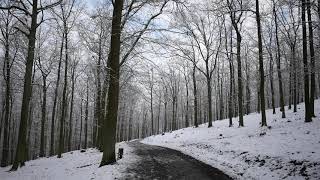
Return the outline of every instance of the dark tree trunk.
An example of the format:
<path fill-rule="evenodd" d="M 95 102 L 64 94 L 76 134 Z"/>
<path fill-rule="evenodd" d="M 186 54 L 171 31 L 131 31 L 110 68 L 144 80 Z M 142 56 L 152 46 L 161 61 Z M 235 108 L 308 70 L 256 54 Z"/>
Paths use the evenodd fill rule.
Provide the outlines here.
<path fill-rule="evenodd" d="M 65 123 L 65 119 L 67 110 L 67 96 L 68 78 L 68 28 L 66 22 L 67 21 L 64 21 L 64 25 L 65 43 L 65 60 L 64 84 L 63 93 L 61 110 L 60 125 L 59 143 L 58 154 L 58 158 L 59 158 L 63 157 L 61 156 L 64 151 L 64 143 L 65 137 L 64 133 L 65 129 L 64 127 Z"/>
<path fill-rule="evenodd" d="M 32 90 L 32 79 L 34 58 L 36 37 L 36 32 L 38 24 L 37 25 L 38 5 L 38 0 L 33 0 L 32 8 L 31 23 L 30 30 L 28 36 L 28 49 L 27 54 L 25 71 L 24 80 L 23 99 L 22 100 L 20 125 L 19 126 L 18 140 L 16 154 L 14 162 L 12 167 L 11 170 L 17 170 L 19 165 L 23 166 L 24 165 L 27 158 L 27 146 L 28 146 L 26 142 L 27 130 L 27 124 L 29 117 L 29 103 L 31 98 Z"/>
<path fill-rule="evenodd" d="M 207 96 L 208 108 L 208 127 L 212 127 L 212 94 L 211 79 L 210 77 L 206 77 L 207 79 L 207 92 L 208 98 Z"/>
<path fill-rule="evenodd" d="M 197 91 L 197 84 L 196 77 L 195 72 L 196 74 L 196 68 L 194 64 L 192 75 L 193 83 L 193 88 L 194 104 L 194 126 L 197 127 L 198 127 L 198 106 Z"/>
<path fill-rule="evenodd" d="M 164 104 L 164 125 L 163 132 L 167 132 L 167 122 L 168 124 L 167 119 L 167 102 L 168 92 L 167 87 L 165 87 L 165 91 Z"/>
<path fill-rule="evenodd" d="M 310 122 L 312 121 L 309 98 L 309 68 L 308 63 L 307 42 L 307 38 L 306 21 L 305 12 L 306 4 L 306 0 L 302 0 L 302 21 L 303 47 L 303 56 L 304 82 L 304 92 L 305 110 L 305 122 Z"/>
<path fill-rule="evenodd" d="M 9 53 L 10 48 L 9 43 L 9 39 L 8 24 L 6 24 L 6 28 L 5 47 L 5 52 L 4 67 L 5 73 L 4 77 L 5 83 L 5 97 L 4 104 L 5 108 L 4 117 L 4 123 L 3 127 L 4 131 L 3 136 L 2 157 L 1 162 L 1 167 L 4 167 L 8 165 L 9 147 L 9 134 L 10 115 L 10 109 L 11 105 L 10 101 L 11 95 L 11 67 Z M 0 131 L 0 139 L 1 137 L 1 129 Z"/>
<path fill-rule="evenodd" d="M 311 83 L 310 100 L 310 116 L 315 117 L 314 108 L 315 90 L 316 86 L 315 85 L 315 58 L 314 45 L 313 32 L 313 28 L 311 10 L 311 4 L 310 0 L 307 0 L 307 10 L 309 35 L 309 44 L 310 56 L 311 74 Z"/>
<path fill-rule="evenodd" d="M 69 124 L 69 129 L 68 146 L 68 151 L 71 151 L 72 149 L 72 135 L 73 131 L 72 130 L 73 126 L 72 122 L 73 124 L 73 114 L 74 98 L 75 82 L 76 81 L 75 74 L 76 68 L 76 64 L 75 64 L 72 70 L 72 75 L 71 77 L 72 81 L 71 98 L 70 107 Z"/>
<path fill-rule="evenodd" d="M 85 140 L 84 145 L 84 149 L 87 149 L 87 145 L 88 133 L 88 113 L 89 97 L 89 90 L 88 81 L 87 83 L 87 87 L 86 100 L 85 115 L 85 125 L 84 129 L 85 137 L 84 142 Z"/>
<path fill-rule="evenodd" d="M 121 25 L 121 20 L 123 5 L 123 0 L 115 0 L 114 4 L 112 24 L 111 37 L 111 43 L 109 55 L 108 60 L 109 76 L 110 82 L 109 86 L 108 95 L 107 113 L 104 119 L 103 128 L 103 138 L 105 142 L 103 144 L 103 156 L 99 167 L 115 162 L 116 161 L 115 156 L 116 131 L 117 123 L 118 112 L 119 96 L 119 80 L 120 75 L 119 71 L 120 67 L 119 68 L 120 54 L 120 47 Z"/>
<path fill-rule="evenodd" d="M 293 112 L 297 112 L 298 95 L 297 90 L 297 73 L 296 56 L 295 45 L 292 49 L 293 63 L 293 104 L 294 108 Z"/>
<path fill-rule="evenodd" d="M 247 115 L 250 114 L 251 110 L 250 108 L 251 98 L 250 83 L 250 69 L 249 64 L 247 60 L 247 58 L 244 60 L 246 60 L 245 64 L 246 63 L 245 69 L 246 67 L 246 82 L 247 80 L 246 85 L 246 113 Z"/>
<path fill-rule="evenodd" d="M 262 41 L 261 26 L 259 8 L 259 0 L 256 0 L 256 16 L 258 36 L 259 57 L 259 63 L 260 81 L 260 92 L 261 110 L 262 114 L 261 112 L 262 117 L 261 126 L 267 126 L 266 116 L 265 107 L 265 103 L 264 84 L 264 76 L 263 57 L 263 52 Z"/>
<path fill-rule="evenodd" d="M 59 86 L 60 82 L 60 78 L 61 72 L 60 74 L 61 69 L 62 59 L 64 43 L 64 35 L 63 33 L 61 44 L 60 51 L 59 62 L 57 72 L 57 77 L 56 84 L 54 92 L 53 108 L 52 111 L 51 127 L 50 144 L 50 156 L 53 156 L 55 153 L 55 122 L 56 110 L 58 94 Z"/>
<path fill-rule="evenodd" d="M 282 118 L 284 118 L 286 117 L 285 113 L 285 109 L 284 107 L 285 103 L 284 102 L 284 98 L 282 82 L 281 64 L 281 59 L 280 44 L 278 34 L 278 24 L 276 11 L 275 7 L 275 3 L 273 1 L 273 12 L 275 24 L 276 38 L 277 50 L 277 66 L 278 80 L 279 86 L 280 104 L 280 109 L 282 113 Z"/>
<path fill-rule="evenodd" d="M 242 79 L 242 73 L 241 56 L 241 42 L 242 38 L 240 34 L 237 29 L 237 55 L 238 73 L 238 107 L 239 105 L 238 109 L 239 121 L 239 126 L 242 127 L 244 126 L 243 117 L 243 96 Z"/>
<path fill-rule="evenodd" d="M 43 85 L 42 89 L 43 95 L 42 104 L 41 117 L 42 115 L 41 122 L 41 133 L 40 148 L 40 152 L 39 156 L 41 157 L 45 157 L 45 129 L 46 113 L 46 109 L 47 93 L 47 87 L 46 83 L 47 75 L 45 74 L 42 75 L 43 81 Z"/>
<path fill-rule="evenodd" d="M 269 79 L 270 83 L 271 97 L 271 102 L 273 113 L 274 114 L 276 114 L 275 105 L 274 91 L 274 87 L 273 80 L 274 82 L 273 75 L 273 56 L 271 50 L 269 50 L 269 76 L 270 76 Z M 272 41 L 271 38 L 270 41 Z"/>
<path fill-rule="evenodd" d="M 79 142 L 79 148 L 77 149 L 81 149 L 82 147 L 82 134 L 83 120 L 83 98 L 81 98 L 80 111 L 80 127 Z"/>
<path fill-rule="evenodd" d="M 185 78 L 186 82 L 185 86 L 186 84 L 186 106 L 185 121 L 185 127 L 189 127 L 189 93 L 188 82 L 187 78 Z"/>
<path fill-rule="evenodd" d="M 100 149 L 101 149 L 101 140 L 102 142 L 101 136 L 102 132 L 101 131 L 102 124 L 102 119 L 103 107 L 101 106 L 102 98 L 105 98 L 101 96 L 101 77 L 100 79 L 101 73 L 101 68 L 102 50 L 102 41 L 100 38 L 99 43 L 99 50 L 97 66 L 97 83 L 96 102 L 95 113 L 97 125 L 96 131 L 97 129 L 97 136 L 95 145 Z"/>

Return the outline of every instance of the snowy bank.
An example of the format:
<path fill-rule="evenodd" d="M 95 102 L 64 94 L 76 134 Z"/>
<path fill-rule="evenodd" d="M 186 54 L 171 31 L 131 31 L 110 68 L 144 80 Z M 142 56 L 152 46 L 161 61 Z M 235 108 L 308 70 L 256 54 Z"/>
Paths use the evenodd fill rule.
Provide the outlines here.
<path fill-rule="evenodd" d="M 260 114 L 253 113 L 244 117 L 244 121 L 245 127 L 238 128 L 238 119 L 234 118 L 234 127 L 228 127 L 228 120 L 217 121 L 213 123 L 213 128 L 207 128 L 207 124 L 203 124 L 198 128 L 188 128 L 182 129 L 163 135 L 159 135 L 146 138 L 142 142 L 147 144 L 163 146 L 178 150 L 217 168 L 218 168 L 236 179 L 320 179 L 320 101 L 316 101 L 315 104 L 317 118 L 313 118 L 313 122 L 309 123 L 304 123 L 304 104 L 298 105 L 298 112 L 294 113 L 286 108 L 286 112 L 287 118 L 282 119 L 278 108 L 276 115 L 272 114 L 272 110 L 267 110 L 267 120 L 269 128 L 265 127 L 261 128 L 259 123 L 261 118 Z"/>
<path fill-rule="evenodd" d="M 130 165 L 131 163 L 135 163 L 137 159 L 135 157 L 132 153 L 132 149 L 124 143 L 117 144 L 117 149 L 120 147 L 124 148 L 124 154 L 123 159 L 118 160 L 117 163 L 99 168 L 99 165 L 103 154 L 96 149 L 87 149 L 86 152 L 74 151 L 62 154 L 62 158 L 58 159 L 56 156 L 47 158 L 42 158 L 26 162 L 26 166 L 20 168 L 16 171 L 11 172 L 9 171 L 11 166 L 4 168 L 0 168 L 0 179 L 3 180 L 75 180 L 88 180 L 92 179 L 99 180 L 109 180 L 118 179 L 122 177 L 122 172 L 126 170 L 126 167 Z"/>

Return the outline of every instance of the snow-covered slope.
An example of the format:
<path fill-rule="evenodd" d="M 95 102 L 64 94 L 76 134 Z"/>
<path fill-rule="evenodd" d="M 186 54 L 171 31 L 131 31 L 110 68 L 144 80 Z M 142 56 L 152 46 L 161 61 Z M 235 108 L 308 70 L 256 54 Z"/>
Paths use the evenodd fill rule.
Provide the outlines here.
<path fill-rule="evenodd" d="M 56 156 L 48 158 L 42 158 L 26 162 L 26 166 L 20 168 L 16 171 L 12 172 L 7 172 L 10 170 L 10 166 L 4 168 L 0 168 L 0 179 L 3 180 L 88 180 L 92 179 L 99 180 L 111 180 L 116 179 L 122 176 L 122 173 L 126 168 L 128 166 L 136 161 L 135 157 L 132 154 L 132 150 L 124 143 L 120 143 L 116 145 L 125 149 L 124 154 L 124 158 L 117 161 L 117 163 L 98 168 L 102 157 L 102 153 L 95 149 L 87 149 L 86 152 L 74 151 L 63 154 L 63 158 L 58 159 Z"/>
<path fill-rule="evenodd" d="M 198 128 L 187 128 L 168 133 L 147 138 L 142 141 L 143 143 L 163 146 L 175 149 L 192 156 L 204 162 L 220 169 L 231 176 L 236 179 L 320 179 L 320 101 L 316 101 L 316 116 L 311 123 L 304 123 L 304 104 L 298 105 L 298 113 L 293 113 L 291 109 L 286 111 L 287 119 L 282 119 L 278 108 L 277 114 L 273 115 L 271 110 L 267 110 L 267 117 L 268 127 L 261 128 L 259 123 L 261 118 L 260 114 L 254 113 L 244 117 L 245 127 L 238 128 L 238 120 L 234 118 L 234 127 L 228 127 L 228 120 L 217 121 L 213 123 L 213 128 L 207 128 L 207 124 L 203 124 Z"/>

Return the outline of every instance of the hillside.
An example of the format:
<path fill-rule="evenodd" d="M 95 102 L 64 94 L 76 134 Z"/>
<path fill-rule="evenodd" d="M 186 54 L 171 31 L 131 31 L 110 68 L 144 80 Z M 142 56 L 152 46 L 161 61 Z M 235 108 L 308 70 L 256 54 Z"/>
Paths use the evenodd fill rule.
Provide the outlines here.
<path fill-rule="evenodd" d="M 228 120 L 217 121 L 213 123 L 213 128 L 207 128 L 207 124 L 203 124 L 198 128 L 187 128 L 168 133 L 147 138 L 141 142 L 143 143 L 167 147 L 181 151 L 221 170 L 236 179 L 319 179 L 320 177 L 320 115 L 320 101 L 316 101 L 316 116 L 311 123 L 304 123 L 304 105 L 298 105 L 298 113 L 293 113 L 291 109 L 286 111 L 287 118 L 283 119 L 280 116 L 279 109 L 277 109 L 277 114 L 273 115 L 271 110 L 267 110 L 267 116 L 268 128 L 265 127 L 261 128 L 259 124 L 260 120 L 260 114 L 254 113 L 244 117 L 245 127 L 238 128 L 237 124 L 237 119 L 234 119 L 234 127 L 228 127 Z"/>

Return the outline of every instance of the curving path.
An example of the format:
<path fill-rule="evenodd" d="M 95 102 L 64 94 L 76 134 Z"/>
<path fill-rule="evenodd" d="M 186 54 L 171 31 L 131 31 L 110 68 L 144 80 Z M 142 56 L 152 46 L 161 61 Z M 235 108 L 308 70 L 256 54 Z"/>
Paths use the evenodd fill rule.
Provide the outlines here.
<path fill-rule="evenodd" d="M 127 168 L 126 173 L 127 174 L 124 179 L 131 179 L 162 180 L 170 179 L 175 180 L 205 180 L 209 179 L 213 180 L 230 180 L 231 178 L 219 170 L 204 163 L 193 158 L 178 151 L 167 148 L 162 147 L 143 144 L 138 141 L 134 141 L 132 142 L 128 142 L 128 145 L 134 149 L 134 153 L 142 159 L 138 163 L 131 167 Z"/>

